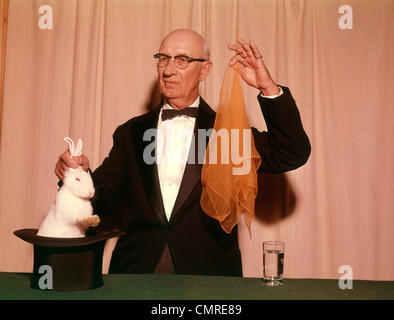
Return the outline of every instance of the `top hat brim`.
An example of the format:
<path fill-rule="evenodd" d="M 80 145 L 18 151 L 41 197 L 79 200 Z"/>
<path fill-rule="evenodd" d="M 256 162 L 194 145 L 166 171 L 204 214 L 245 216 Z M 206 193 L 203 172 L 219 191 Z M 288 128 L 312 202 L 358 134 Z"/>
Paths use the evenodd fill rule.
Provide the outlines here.
<path fill-rule="evenodd" d="M 82 246 L 98 242 L 107 240 L 111 238 L 118 237 L 126 233 L 119 231 L 90 231 L 86 233 L 86 237 L 72 238 L 66 238 L 46 237 L 37 235 L 38 229 L 23 229 L 14 231 L 14 235 L 27 242 L 36 245 L 46 247 L 73 247 Z"/>

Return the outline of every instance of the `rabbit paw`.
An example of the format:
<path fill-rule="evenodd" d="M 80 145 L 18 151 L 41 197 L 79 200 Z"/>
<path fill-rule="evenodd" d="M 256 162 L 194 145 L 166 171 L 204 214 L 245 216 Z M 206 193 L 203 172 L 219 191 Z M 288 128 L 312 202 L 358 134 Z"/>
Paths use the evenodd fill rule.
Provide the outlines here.
<path fill-rule="evenodd" d="M 84 226 L 91 227 L 95 227 L 100 223 L 100 219 L 97 215 L 93 215 L 93 216 L 84 219 L 80 221 L 80 225 L 81 224 Z"/>

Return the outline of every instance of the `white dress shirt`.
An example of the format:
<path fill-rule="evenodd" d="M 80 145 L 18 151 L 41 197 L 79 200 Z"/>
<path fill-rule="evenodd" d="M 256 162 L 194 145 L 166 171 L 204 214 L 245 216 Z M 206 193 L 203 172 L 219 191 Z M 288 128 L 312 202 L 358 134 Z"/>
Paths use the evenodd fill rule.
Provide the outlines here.
<path fill-rule="evenodd" d="M 158 173 L 163 201 L 166 217 L 169 222 L 171 215 L 178 193 L 183 176 L 188 156 L 194 130 L 196 118 L 185 116 L 179 116 L 168 120 L 162 121 L 161 116 L 162 111 L 160 111 L 158 124 L 157 147 L 157 157 Z M 198 108 L 200 101 L 200 97 L 189 107 Z M 169 104 L 164 104 L 162 109 L 173 109 Z"/>

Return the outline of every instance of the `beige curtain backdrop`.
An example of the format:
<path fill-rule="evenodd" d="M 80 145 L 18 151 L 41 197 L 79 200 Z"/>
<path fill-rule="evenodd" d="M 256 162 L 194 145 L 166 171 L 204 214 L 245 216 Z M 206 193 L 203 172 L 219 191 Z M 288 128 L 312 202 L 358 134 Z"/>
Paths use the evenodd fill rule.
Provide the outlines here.
<path fill-rule="evenodd" d="M 354 279 L 394 280 L 394 107 L 393 79 L 394 2 L 390 0 L 292 0 L 66 0 L 9 0 L 1 131 L 0 168 L 0 271 L 15 272 L 32 272 L 33 247 L 12 235 L 14 230 L 25 228 L 37 228 L 49 210 L 57 191 L 57 179 L 53 172 L 58 157 L 67 147 L 62 137 L 83 138 L 84 152 L 90 159 L 93 170 L 99 165 L 111 148 L 113 131 L 121 123 L 152 108 L 158 101 L 155 62 L 152 55 L 156 53 L 164 35 L 175 28 L 191 28 L 202 34 L 211 45 L 212 72 L 201 86 L 201 95 L 215 110 L 217 106 L 224 71 L 232 55 L 226 45 L 234 42 L 237 35 L 256 42 L 273 77 L 279 84 L 290 87 L 299 107 L 303 123 L 312 143 L 312 154 L 308 163 L 298 170 L 280 175 L 259 175 L 259 194 L 256 204 L 256 217 L 252 225 L 252 238 L 242 220 L 239 229 L 245 277 L 262 277 L 261 241 L 266 240 L 285 240 L 285 278 L 340 278 L 339 268 L 344 264 L 352 267 Z M 257 90 L 245 86 L 245 99 L 251 124 L 261 129 L 266 128 L 256 101 Z M 46 13 L 38 13 L 42 4 L 52 7 L 53 29 L 40 29 L 39 21 Z M 106 272 L 114 240 L 107 245 L 104 266 Z M 339 12 L 342 5 L 348 5 L 353 11 Z"/>

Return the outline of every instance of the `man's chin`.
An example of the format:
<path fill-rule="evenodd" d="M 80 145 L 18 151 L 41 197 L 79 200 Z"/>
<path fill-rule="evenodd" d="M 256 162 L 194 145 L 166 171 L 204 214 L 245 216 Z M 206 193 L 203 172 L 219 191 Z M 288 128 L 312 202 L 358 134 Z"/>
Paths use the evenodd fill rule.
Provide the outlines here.
<path fill-rule="evenodd" d="M 178 94 L 176 90 L 163 89 L 165 90 L 161 90 L 162 94 L 165 98 L 169 100 L 170 99 L 175 99 L 179 97 L 179 92 Z"/>

